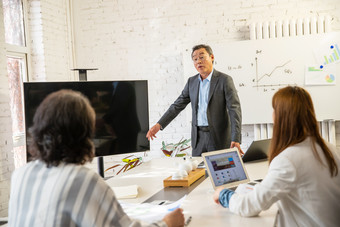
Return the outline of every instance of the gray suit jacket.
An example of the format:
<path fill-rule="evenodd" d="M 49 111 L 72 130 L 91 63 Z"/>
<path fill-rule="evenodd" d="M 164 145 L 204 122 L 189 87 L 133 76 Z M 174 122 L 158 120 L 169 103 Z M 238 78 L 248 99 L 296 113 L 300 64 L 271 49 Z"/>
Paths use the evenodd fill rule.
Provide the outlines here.
<path fill-rule="evenodd" d="M 210 87 L 207 111 L 207 115 L 210 132 L 214 140 L 217 150 L 222 149 L 229 148 L 231 141 L 241 142 L 241 111 L 240 102 L 233 81 L 231 77 L 214 69 L 210 83 Z M 192 109 L 192 124 L 191 137 L 192 147 L 195 148 L 197 143 L 197 113 L 198 107 L 199 85 L 198 74 L 189 78 L 181 94 L 165 113 L 158 122 L 162 126 L 163 130 L 191 101 Z"/>

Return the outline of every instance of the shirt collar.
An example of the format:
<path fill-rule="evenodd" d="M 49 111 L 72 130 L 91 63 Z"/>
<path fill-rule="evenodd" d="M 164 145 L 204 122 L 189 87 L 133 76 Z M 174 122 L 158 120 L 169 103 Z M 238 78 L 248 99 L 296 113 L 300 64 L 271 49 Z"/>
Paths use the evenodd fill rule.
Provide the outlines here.
<path fill-rule="evenodd" d="M 208 80 L 210 83 L 212 75 L 214 71 L 214 68 L 205 80 Z M 198 80 L 201 81 L 202 81 L 199 73 L 198 75 Z"/>

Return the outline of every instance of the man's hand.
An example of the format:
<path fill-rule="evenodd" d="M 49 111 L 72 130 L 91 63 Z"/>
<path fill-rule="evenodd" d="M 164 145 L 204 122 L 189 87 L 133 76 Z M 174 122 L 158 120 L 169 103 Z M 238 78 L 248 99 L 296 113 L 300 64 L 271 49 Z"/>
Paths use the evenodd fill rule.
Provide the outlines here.
<path fill-rule="evenodd" d="M 161 126 L 159 123 L 157 123 L 148 131 L 146 136 L 148 139 L 149 141 L 150 139 L 153 140 L 154 138 L 158 138 L 156 136 L 156 133 L 160 130 Z"/>
<path fill-rule="evenodd" d="M 230 147 L 231 148 L 237 147 L 240 154 L 242 157 L 244 154 L 244 152 L 242 150 L 240 146 L 240 143 L 232 141 Z"/>

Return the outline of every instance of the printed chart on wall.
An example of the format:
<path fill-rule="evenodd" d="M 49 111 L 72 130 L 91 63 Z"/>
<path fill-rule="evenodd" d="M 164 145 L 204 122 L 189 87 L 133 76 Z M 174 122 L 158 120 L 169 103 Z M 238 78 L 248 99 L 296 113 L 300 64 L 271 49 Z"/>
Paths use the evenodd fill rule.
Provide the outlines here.
<path fill-rule="evenodd" d="M 276 39 L 239 41 L 225 44 L 211 45 L 215 56 L 215 69 L 232 76 L 241 101 L 243 117 L 243 124 L 266 123 L 272 122 L 272 111 L 271 100 L 274 93 L 281 88 L 290 85 L 302 86 L 308 90 L 312 96 L 315 107 L 318 120 L 333 119 L 340 120 L 340 107 L 338 100 L 340 96 L 340 86 L 337 80 L 340 76 L 340 33 L 335 32 L 331 33 L 297 37 L 291 37 Z M 186 73 L 191 70 L 185 70 Z"/>

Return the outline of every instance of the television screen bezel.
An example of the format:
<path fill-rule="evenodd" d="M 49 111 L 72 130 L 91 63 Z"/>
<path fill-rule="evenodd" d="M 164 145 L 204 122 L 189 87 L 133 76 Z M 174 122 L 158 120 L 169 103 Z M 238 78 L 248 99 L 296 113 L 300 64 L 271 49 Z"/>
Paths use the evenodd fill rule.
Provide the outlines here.
<path fill-rule="evenodd" d="M 29 158 L 30 155 L 28 149 L 28 143 L 29 145 L 28 136 L 28 131 L 30 126 L 27 125 L 26 116 L 27 118 L 26 111 L 26 99 L 27 93 L 26 95 L 27 86 L 31 86 L 33 84 L 59 84 L 63 83 L 67 84 L 71 84 L 73 83 L 78 84 L 87 83 L 85 84 L 94 83 L 105 83 L 107 84 L 115 82 L 140 82 L 145 83 L 146 92 L 145 97 L 146 101 L 146 113 L 145 111 L 147 122 L 143 122 L 143 125 L 145 125 L 145 133 L 144 137 L 146 137 L 146 134 L 149 127 L 149 107 L 148 86 L 148 80 L 102 80 L 100 81 L 31 81 L 25 82 L 23 83 L 24 105 L 25 134 L 26 148 L 27 158 L 26 162 L 30 161 Z M 150 141 L 146 140 L 144 141 L 147 141 L 147 146 L 145 146 L 145 149 L 136 149 L 135 151 L 131 152 L 119 152 L 112 154 L 107 154 L 109 155 L 113 155 L 130 154 L 140 152 L 145 152 L 150 151 Z M 96 153 L 95 157 L 104 157 L 108 155 L 97 155 Z M 58 90 L 64 89 L 64 87 L 59 89 L 53 90 L 51 93 Z M 136 99 L 138 95 L 136 93 Z M 70 89 L 70 88 L 65 88 L 66 89 Z M 75 89 L 71 89 L 72 90 L 77 90 Z M 84 93 L 80 91 L 80 92 L 84 94 Z M 143 129 L 142 127 L 141 132 Z M 137 105 L 137 100 L 136 103 Z"/>

